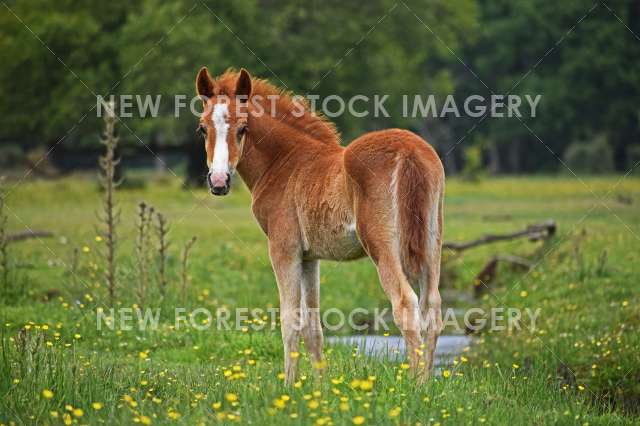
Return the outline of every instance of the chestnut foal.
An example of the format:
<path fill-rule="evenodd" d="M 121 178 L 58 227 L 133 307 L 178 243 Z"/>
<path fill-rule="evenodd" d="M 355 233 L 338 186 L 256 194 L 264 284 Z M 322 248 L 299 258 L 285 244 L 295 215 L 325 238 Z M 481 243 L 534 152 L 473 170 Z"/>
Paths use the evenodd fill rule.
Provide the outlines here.
<path fill-rule="evenodd" d="M 231 179 L 236 169 L 252 193 L 252 211 L 268 239 L 269 253 L 279 289 L 281 328 L 284 350 L 285 381 L 289 384 L 295 381 L 300 334 L 314 362 L 321 366 L 323 339 L 319 306 L 319 259 L 350 260 L 368 255 L 376 265 L 382 287 L 391 302 L 394 320 L 404 337 L 411 368 L 423 382 L 433 367 L 434 348 L 442 326 L 439 285 L 443 216 L 444 170 L 435 150 L 422 139 L 409 131 L 392 129 L 367 133 L 345 147 L 340 146 L 339 136 L 333 124 L 310 111 L 308 105 L 264 80 L 251 78 L 245 70 L 227 72 L 213 80 L 204 66 L 197 75 L 196 88 L 205 105 L 197 131 L 204 137 L 209 169 L 207 180 L 211 191 L 215 196 L 229 193 Z M 420 288 L 419 299 L 412 287 Z"/>

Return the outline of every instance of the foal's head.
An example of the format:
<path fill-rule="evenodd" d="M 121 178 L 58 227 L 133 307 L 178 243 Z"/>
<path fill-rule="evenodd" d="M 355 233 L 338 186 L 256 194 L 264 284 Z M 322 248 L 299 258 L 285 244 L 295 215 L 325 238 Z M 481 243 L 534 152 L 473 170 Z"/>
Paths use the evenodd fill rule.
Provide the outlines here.
<path fill-rule="evenodd" d="M 238 73 L 238 77 L 233 90 L 222 86 L 210 77 L 206 67 L 202 67 L 196 78 L 196 85 L 197 93 L 203 100 L 204 107 L 197 130 L 198 134 L 204 139 L 209 170 L 207 177 L 207 182 L 212 194 L 217 195 L 226 195 L 230 188 L 230 180 L 242 155 L 244 144 L 248 130 L 247 120 L 248 116 L 247 112 L 248 102 L 252 86 L 251 79 L 247 71 L 243 69 Z"/>

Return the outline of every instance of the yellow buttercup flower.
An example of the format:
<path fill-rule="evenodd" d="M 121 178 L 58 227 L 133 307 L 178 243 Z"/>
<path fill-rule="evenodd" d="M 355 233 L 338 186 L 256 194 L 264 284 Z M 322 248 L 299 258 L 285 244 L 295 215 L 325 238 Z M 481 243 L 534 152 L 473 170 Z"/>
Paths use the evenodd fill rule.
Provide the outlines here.
<path fill-rule="evenodd" d="M 49 399 L 53 398 L 54 394 L 51 390 L 47 389 L 45 389 L 42 391 L 42 395 L 45 399 Z"/>
<path fill-rule="evenodd" d="M 103 408 L 103 404 L 99 402 L 94 402 L 93 401 L 92 406 L 94 410 L 99 410 Z"/>
<path fill-rule="evenodd" d="M 238 396 L 236 394 L 232 393 L 228 393 L 225 395 L 225 399 L 229 402 L 234 402 L 238 400 Z"/>
<path fill-rule="evenodd" d="M 326 361 L 322 360 L 321 361 L 315 362 L 313 364 L 313 368 L 320 370 L 324 369 L 328 366 L 327 365 Z"/>
<path fill-rule="evenodd" d="M 362 416 L 357 416 L 353 417 L 352 421 L 354 425 L 361 425 L 365 422 L 365 418 Z"/>
<path fill-rule="evenodd" d="M 369 380 L 361 380 L 360 383 L 360 389 L 362 389 L 364 391 L 368 391 L 372 389 L 373 387 L 373 382 Z"/>

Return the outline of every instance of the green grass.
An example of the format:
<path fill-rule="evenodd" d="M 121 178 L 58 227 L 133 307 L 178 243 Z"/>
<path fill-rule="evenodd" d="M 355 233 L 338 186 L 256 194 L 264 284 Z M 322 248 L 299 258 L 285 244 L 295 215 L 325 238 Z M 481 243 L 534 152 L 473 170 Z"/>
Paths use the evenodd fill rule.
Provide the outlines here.
<path fill-rule="evenodd" d="M 155 294 L 148 306 L 163 308 L 158 330 L 138 331 L 96 330 L 96 310 L 108 306 L 102 279 L 102 243 L 95 240 L 100 195 L 95 182 L 87 177 L 74 176 L 53 182 L 27 181 L 9 192 L 9 230 L 40 229 L 55 231 L 55 238 L 22 242 L 10 246 L 13 269 L 9 286 L 3 289 L 0 310 L 2 349 L 0 353 L 0 424 L 64 423 L 65 418 L 79 424 L 149 422 L 154 424 L 232 422 L 260 424 L 349 424 L 363 416 L 366 424 L 479 424 L 575 424 L 630 424 L 638 421 L 640 398 L 640 300 L 637 289 L 640 272 L 640 181 L 633 177 L 584 178 L 582 182 L 569 177 L 538 177 L 493 179 L 474 184 L 450 180 L 447 189 L 445 239 L 459 241 L 494 232 L 508 232 L 552 217 L 558 222 L 558 236 L 545 245 L 525 241 L 507 242 L 475 249 L 448 262 L 444 287 L 471 292 L 474 276 L 490 256 L 498 253 L 537 257 L 540 261 L 531 273 L 523 274 L 500 267 L 498 281 L 484 298 L 473 306 L 541 309 L 536 329 L 481 333 L 477 341 L 445 374 L 418 388 L 401 364 L 359 357 L 346 348 L 326 349 L 328 366 L 324 378 L 316 379 L 306 353 L 302 352 L 301 378 L 294 388 L 285 388 L 281 379 L 282 349 L 278 330 L 218 331 L 174 326 L 173 308 L 265 308 L 278 306 L 277 292 L 266 249 L 266 242 L 250 212 L 250 195 L 239 184 L 227 198 L 212 198 L 204 190 L 184 191 L 177 180 L 161 176 L 147 176 L 148 188 L 119 191 L 118 199 L 121 209 L 118 305 L 131 307 L 135 300 L 134 227 L 136 204 L 144 199 L 170 218 L 170 295 L 161 302 Z M 344 310 L 389 306 L 369 260 L 346 263 L 323 262 L 321 288 L 323 309 L 334 307 Z M 192 234 L 199 236 L 190 261 L 190 283 L 183 301 L 179 283 L 179 251 Z M 79 283 L 74 287 L 68 268 L 73 249 L 80 248 Z M 636 201 L 631 206 L 615 201 L 619 194 L 630 196 Z M 363 380 L 373 388 L 360 388 L 354 380 Z M 44 294 L 53 291 L 57 296 L 45 303 Z M 45 389 L 54 393 L 50 400 L 42 394 Z M 226 400 L 227 394 L 237 395 L 237 401 Z"/>

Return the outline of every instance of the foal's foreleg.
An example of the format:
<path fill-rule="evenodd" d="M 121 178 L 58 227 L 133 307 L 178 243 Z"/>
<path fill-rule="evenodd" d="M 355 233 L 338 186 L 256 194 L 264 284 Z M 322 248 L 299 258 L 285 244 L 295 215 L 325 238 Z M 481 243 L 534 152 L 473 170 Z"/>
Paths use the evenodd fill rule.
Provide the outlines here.
<path fill-rule="evenodd" d="M 302 262 L 302 314 L 304 317 L 304 322 L 302 332 L 307 350 L 310 354 L 314 364 L 314 368 L 321 371 L 323 362 L 322 354 L 323 340 L 323 333 L 321 324 L 320 307 L 319 276 L 319 260 L 311 260 Z"/>
<path fill-rule="evenodd" d="M 301 306 L 301 291 L 302 263 L 299 256 L 276 246 L 270 242 L 270 255 L 279 290 L 281 331 L 284 349 L 284 364 L 285 384 L 291 385 L 295 380 L 298 365 L 300 332 L 302 328 Z"/>

